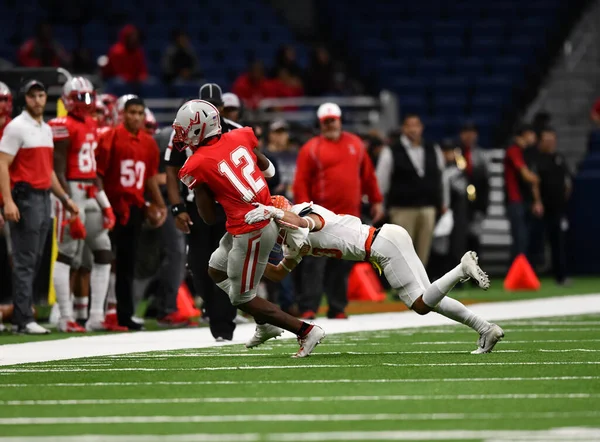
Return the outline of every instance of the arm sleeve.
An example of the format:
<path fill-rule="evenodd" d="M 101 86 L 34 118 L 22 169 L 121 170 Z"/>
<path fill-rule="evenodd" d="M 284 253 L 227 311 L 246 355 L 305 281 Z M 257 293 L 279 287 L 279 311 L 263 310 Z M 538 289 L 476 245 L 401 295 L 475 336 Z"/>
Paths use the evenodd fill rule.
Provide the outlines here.
<path fill-rule="evenodd" d="M 382 202 L 383 198 L 381 193 L 379 187 L 373 164 L 363 145 L 362 148 L 363 152 L 361 168 L 361 185 L 362 193 L 367 195 L 370 203 L 373 204 Z"/>
<path fill-rule="evenodd" d="M 380 191 L 384 196 L 388 194 L 390 188 L 391 182 L 391 178 L 394 165 L 393 162 L 393 155 L 390 147 L 385 145 L 382 149 L 377 163 L 375 172 L 377 179 Z"/>
<path fill-rule="evenodd" d="M 293 187 L 294 200 L 296 203 L 301 202 L 307 202 L 312 201 L 309 183 L 311 179 L 315 179 L 314 168 L 314 162 L 310 154 L 310 149 L 311 145 L 310 142 L 301 147 L 297 160 L 297 167 Z"/>
<path fill-rule="evenodd" d="M 2 138 L 0 141 L 0 152 L 2 152 L 14 156 L 17 154 L 23 143 L 21 134 L 19 132 L 18 127 L 14 124 L 9 123 L 6 127 L 3 134 Z"/>

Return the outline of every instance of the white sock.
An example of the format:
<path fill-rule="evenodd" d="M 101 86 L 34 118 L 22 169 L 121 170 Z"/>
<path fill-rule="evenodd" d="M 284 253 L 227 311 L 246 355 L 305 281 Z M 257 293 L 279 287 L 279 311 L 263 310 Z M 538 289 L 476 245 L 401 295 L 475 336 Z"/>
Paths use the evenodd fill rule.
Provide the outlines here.
<path fill-rule="evenodd" d="M 116 296 L 116 274 L 111 272 L 109 278 L 108 292 L 107 296 L 107 300 L 106 300 L 108 304 L 115 304 L 117 303 Z"/>
<path fill-rule="evenodd" d="M 88 319 L 88 313 L 89 297 L 74 297 L 75 315 L 75 319 L 84 320 Z"/>
<path fill-rule="evenodd" d="M 218 283 L 216 283 L 216 285 L 229 295 L 229 291 L 231 286 L 231 282 L 228 277 L 227 279 Z"/>
<path fill-rule="evenodd" d="M 110 273 L 111 264 L 103 264 L 93 263 L 90 277 L 91 293 L 91 300 L 90 317 L 100 319 L 104 319 L 104 308 L 109 285 Z"/>
<path fill-rule="evenodd" d="M 458 301 L 449 297 L 444 297 L 434 309 L 438 313 L 448 318 L 461 323 L 473 329 L 479 333 L 481 333 L 490 326 L 490 323 L 477 315 Z"/>
<path fill-rule="evenodd" d="M 59 308 L 61 319 L 73 320 L 73 306 L 70 297 L 70 266 L 62 262 L 56 261 L 54 265 L 53 276 L 53 282 L 56 295 L 56 298 Z"/>
<path fill-rule="evenodd" d="M 452 289 L 459 281 L 465 277 L 462 267 L 460 264 L 437 280 L 432 283 L 430 287 L 427 288 L 423 294 L 423 300 L 425 304 L 432 308 L 438 304 Z"/>

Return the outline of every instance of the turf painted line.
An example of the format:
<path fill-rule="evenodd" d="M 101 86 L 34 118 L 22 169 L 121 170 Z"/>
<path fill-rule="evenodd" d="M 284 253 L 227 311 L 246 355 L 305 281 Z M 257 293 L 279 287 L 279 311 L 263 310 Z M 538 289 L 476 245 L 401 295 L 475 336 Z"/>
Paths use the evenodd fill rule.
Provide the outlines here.
<path fill-rule="evenodd" d="M 227 415 L 153 416 L 94 416 L 72 417 L 30 417 L 0 418 L 0 426 L 7 425 L 61 425 L 92 424 L 126 424 L 185 423 L 219 423 L 242 422 L 356 422 L 378 421 L 449 420 L 494 420 L 517 419 L 560 419 L 583 418 L 600 418 L 600 411 L 576 411 L 574 412 L 518 412 L 496 413 L 388 413 L 366 414 L 291 414 Z"/>
<path fill-rule="evenodd" d="M 47 387 L 82 387 L 86 388 L 124 386 L 171 386 L 230 385 L 234 386 L 263 384 L 267 385 L 290 384 L 356 384 L 415 383 L 470 382 L 519 382 L 562 381 L 600 380 L 600 376 L 561 376 L 559 377 L 499 377 L 437 378 L 423 378 L 413 379 L 409 378 L 393 379 L 322 379 L 308 380 L 304 379 L 272 380 L 232 381 L 157 381 L 145 382 L 141 381 L 119 382 L 101 382 L 79 383 L 75 382 L 69 383 L 60 382 L 56 383 L 10 383 L 0 384 L 0 388 L 25 388 L 30 387 L 34 388 Z"/>
<path fill-rule="evenodd" d="M 457 395 L 389 395 L 359 396 L 303 396 L 281 397 L 211 397 L 171 398 L 107 399 L 68 399 L 46 400 L 16 400 L 0 401 L 0 406 L 67 406 L 74 405 L 78 406 L 85 405 L 123 405 L 127 404 L 144 405 L 167 404 L 193 404 L 216 403 L 274 403 L 281 402 L 285 403 L 302 402 L 351 402 L 358 401 L 362 402 L 385 401 L 431 401 L 466 400 L 516 400 L 575 399 L 593 399 L 600 398 L 600 394 L 578 393 L 565 393 L 563 394 L 479 394 Z"/>
<path fill-rule="evenodd" d="M 0 346 L 0 365 L 11 365 L 15 364 L 50 361 L 141 352 L 204 348 L 243 343 L 252 337 L 254 330 L 254 324 L 242 324 L 237 327 L 233 341 L 226 343 L 216 343 L 208 328 L 186 329 L 150 332 L 127 333 L 97 336 L 86 336 L 50 341 L 43 341 Z M 469 307 L 476 313 L 489 320 L 495 321 L 566 316 L 600 313 L 600 294 L 591 294 L 518 301 L 476 304 Z M 354 332 L 416 328 L 456 324 L 452 321 L 434 313 L 423 316 L 410 311 L 404 312 L 353 316 L 346 321 L 322 319 L 316 321 L 329 335 Z M 291 334 L 286 332 L 285 337 L 296 338 Z M 473 347 L 475 349 L 475 332 L 474 334 Z M 314 355 L 318 355 L 319 347 Z"/>
<path fill-rule="evenodd" d="M 0 437 L 0 442 L 254 442 L 261 441 L 274 442 L 346 441 L 369 440 L 373 441 L 424 440 L 489 440 L 506 442 L 519 440 L 530 441 L 591 441 L 600 439 L 600 429 L 592 428 L 572 428 L 566 427 L 547 430 L 530 431 L 526 430 L 454 430 L 420 431 L 363 431 L 339 432 L 273 433 L 264 434 L 252 433 L 226 434 L 210 434 L 206 433 L 167 435 L 106 435 L 102 434 L 74 436 L 41 436 L 19 437 Z"/>

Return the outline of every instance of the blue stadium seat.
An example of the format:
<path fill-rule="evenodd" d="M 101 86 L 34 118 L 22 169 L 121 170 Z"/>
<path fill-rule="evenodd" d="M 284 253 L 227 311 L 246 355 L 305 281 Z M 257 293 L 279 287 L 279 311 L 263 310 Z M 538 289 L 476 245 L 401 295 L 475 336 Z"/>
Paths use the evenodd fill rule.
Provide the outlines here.
<path fill-rule="evenodd" d="M 423 79 L 419 78 L 410 77 L 402 76 L 398 75 L 393 78 L 390 83 L 390 87 L 395 91 L 401 96 L 406 95 L 420 95 L 424 96 L 426 91 L 426 83 Z"/>
<path fill-rule="evenodd" d="M 434 39 L 434 49 L 437 56 L 440 56 L 452 58 L 460 57 L 464 52 L 464 42 L 462 37 L 454 36 L 435 36 Z"/>
<path fill-rule="evenodd" d="M 400 109 L 402 114 L 411 113 L 415 113 L 419 115 L 424 115 L 427 111 L 427 103 L 423 95 L 399 95 L 399 101 Z"/>
<path fill-rule="evenodd" d="M 588 150 L 591 152 L 600 153 L 600 130 L 595 130 L 590 133 L 588 144 Z"/>
<path fill-rule="evenodd" d="M 423 78 L 438 78 L 447 75 L 449 70 L 448 65 L 444 59 L 422 59 L 415 64 L 416 75 Z"/>
<path fill-rule="evenodd" d="M 466 95 L 464 94 L 457 94 L 455 95 L 436 95 L 434 101 L 434 111 L 436 115 L 450 115 L 454 118 L 460 117 L 461 118 L 464 116 L 467 104 Z"/>
<path fill-rule="evenodd" d="M 491 76 L 489 77 L 482 77 L 476 81 L 476 87 L 477 93 L 504 94 L 511 93 L 513 88 L 512 82 L 509 78 L 501 76 Z"/>
<path fill-rule="evenodd" d="M 502 42 L 501 38 L 496 38 L 488 37 L 486 38 L 479 38 L 472 41 L 470 50 L 470 54 L 474 57 L 478 57 L 488 59 L 491 57 L 497 56 Z"/>

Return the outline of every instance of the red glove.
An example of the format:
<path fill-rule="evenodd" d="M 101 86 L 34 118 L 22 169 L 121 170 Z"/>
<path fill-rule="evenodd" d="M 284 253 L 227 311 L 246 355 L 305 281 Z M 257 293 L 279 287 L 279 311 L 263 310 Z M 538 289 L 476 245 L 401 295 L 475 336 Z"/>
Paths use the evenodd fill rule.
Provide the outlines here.
<path fill-rule="evenodd" d="M 116 222 L 116 218 L 113 211 L 111 207 L 109 207 L 102 210 L 103 216 L 103 228 L 105 229 L 112 230 L 114 227 Z"/>
<path fill-rule="evenodd" d="M 82 222 L 79 216 L 75 216 L 69 221 L 70 227 L 70 234 L 73 239 L 77 240 L 81 239 L 85 239 L 87 233 L 86 232 L 85 226 Z"/>

